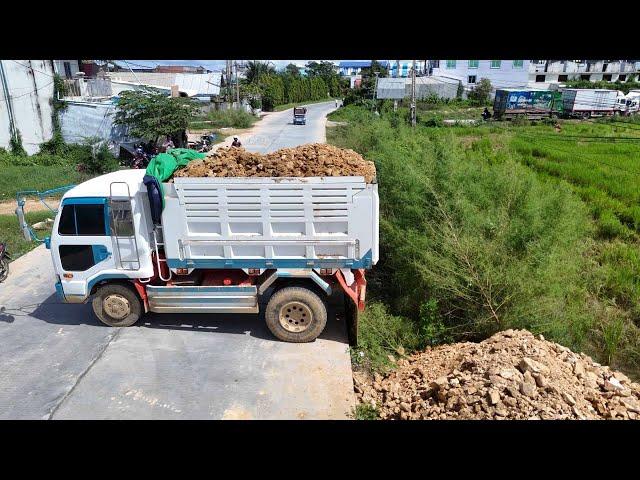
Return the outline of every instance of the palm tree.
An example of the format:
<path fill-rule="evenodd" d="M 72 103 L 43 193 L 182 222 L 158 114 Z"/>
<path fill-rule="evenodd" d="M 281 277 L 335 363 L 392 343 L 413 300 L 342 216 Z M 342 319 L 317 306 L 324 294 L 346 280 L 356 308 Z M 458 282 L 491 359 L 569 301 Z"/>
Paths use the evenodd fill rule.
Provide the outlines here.
<path fill-rule="evenodd" d="M 247 62 L 247 66 L 245 75 L 247 83 L 258 83 L 261 77 L 267 75 L 271 74 L 275 74 L 275 68 L 267 62 L 263 62 L 255 60 Z"/>

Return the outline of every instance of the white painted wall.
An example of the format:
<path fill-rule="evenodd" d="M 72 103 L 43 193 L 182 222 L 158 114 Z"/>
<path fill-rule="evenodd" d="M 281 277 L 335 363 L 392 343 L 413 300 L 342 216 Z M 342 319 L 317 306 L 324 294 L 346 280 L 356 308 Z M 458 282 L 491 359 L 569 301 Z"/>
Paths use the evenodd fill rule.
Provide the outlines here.
<path fill-rule="evenodd" d="M 456 60 L 455 68 L 447 68 L 447 60 L 439 60 L 439 68 L 433 68 L 433 75 L 437 75 L 459 79 L 467 91 L 475 85 L 468 82 L 468 76 L 476 75 L 476 84 L 483 78 L 488 78 L 494 88 L 511 88 L 526 87 L 529 79 L 529 64 L 530 60 L 523 60 L 522 67 L 514 67 L 514 60 L 501 60 L 500 68 L 491 68 L 491 60 L 478 60 L 478 68 L 469 68 L 469 60 Z"/>
<path fill-rule="evenodd" d="M 4 89 L 0 87 L 0 147 L 8 148 L 11 136 L 8 104 L 12 107 L 15 126 L 21 135 L 24 149 L 30 154 L 38 153 L 40 144 L 51 139 L 53 132 L 52 114 L 53 84 L 53 77 L 54 73 L 52 61 L 48 60 L 1 60 L 5 76 L 9 99 L 5 95 Z"/>
<path fill-rule="evenodd" d="M 76 73 L 80 71 L 78 60 L 53 60 L 55 72 L 63 78 L 67 78 L 66 71 L 64 66 L 65 62 L 68 62 L 70 67 L 71 77 L 67 77 L 69 78 L 73 77 Z"/>

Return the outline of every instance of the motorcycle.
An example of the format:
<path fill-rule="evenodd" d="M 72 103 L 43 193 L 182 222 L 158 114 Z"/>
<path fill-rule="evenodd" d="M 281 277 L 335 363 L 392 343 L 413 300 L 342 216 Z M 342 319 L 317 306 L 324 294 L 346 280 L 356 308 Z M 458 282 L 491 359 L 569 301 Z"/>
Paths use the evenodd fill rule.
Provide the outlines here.
<path fill-rule="evenodd" d="M 8 277 L 9 271 L 9 261 L 11 258 L 7 250 L 6 243 L 0 243 L 0 283 L 4 281 Z"/>
<path fill-rule="evenodd" d="M 205 153 L 210 151 L 216 138 L 216 134 L 209 134 L 205 135 L 202 135 L 200 140 L 196 142 L 189 142 L 188 147 L 197 151 L 201 153 Z"/>

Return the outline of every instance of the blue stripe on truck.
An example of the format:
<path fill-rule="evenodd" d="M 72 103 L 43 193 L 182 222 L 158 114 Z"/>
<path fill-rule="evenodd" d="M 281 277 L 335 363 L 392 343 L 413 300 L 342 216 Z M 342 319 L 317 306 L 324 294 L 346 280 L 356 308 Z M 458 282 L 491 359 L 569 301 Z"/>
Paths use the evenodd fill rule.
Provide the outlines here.
<path fill-rule="evenodd" d="M 303 259 L 200 259 L 187 259 L 183 260 L 175 259 L 167 259 L 168 268 L 205 268 L 218 269 L 241 268 L 351 268 L 355 269 L 372 267 L 372 252 L 370 249 L 360 260 L 344 259 L 315 259 L 311 260 Z"/>

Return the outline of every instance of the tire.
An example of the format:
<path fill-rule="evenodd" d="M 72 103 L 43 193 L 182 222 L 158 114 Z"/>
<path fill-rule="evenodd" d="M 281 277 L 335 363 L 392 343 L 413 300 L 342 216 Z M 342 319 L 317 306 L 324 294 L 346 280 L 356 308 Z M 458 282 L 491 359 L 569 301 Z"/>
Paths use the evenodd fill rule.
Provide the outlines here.
<path fill-rule="evenodd" d="M 142 303 L 136 292 L 132 289 L 122 284 L 106 284 L 98 289 L 98 291 L 93 295 L 92 305 L 95 315 L 105 324 L 112 327 L 127 327 L 136 323 L 143 313 Z M 117 312 L 123 315 L 113 315 Z"/>
<path fill-rule="evenodd" d="M 265 312 L 265 318 L 267 326 L 274 336 L 283 341 L 295 343 L 313 342 L 324 330 L 327 320 L 327 312 L 325 303 L 317 294 L 307 288 L 299 287 L 286 287 L 273 294 L 268 303 Z M 308 317 L 312 317 L 309 323 Z"/>
<path fill-rule="evenodd" d="M 7 258 L 2 258 L 2 260 L 0 260 L 0 282 L 3 282 L 8 277 L 9 271 L 9 262 Z"/>

